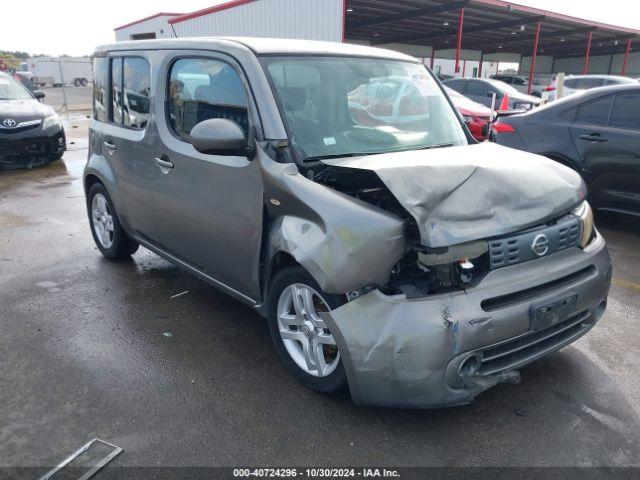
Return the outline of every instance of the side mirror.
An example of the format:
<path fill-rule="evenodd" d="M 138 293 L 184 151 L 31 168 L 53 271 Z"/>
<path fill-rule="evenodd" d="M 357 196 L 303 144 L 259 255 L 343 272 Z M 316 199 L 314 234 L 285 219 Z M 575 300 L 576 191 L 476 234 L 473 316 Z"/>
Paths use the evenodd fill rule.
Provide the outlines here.
<path fill-rule="evenodd" d="M 240 126 L 234 121 L 227 119 L 208 119 L 197 124 L 192 130 L 190 134 L 191 143 L 198 152 L 205 154 L 216 155 L 245 156 L 249 156 L 249 145 L 244 133 Z"/>
<path fill-rule="evenodd" d="M 492 97 L 494 93 L 495 92 L 489 91 L 488 91 L 486 95 L 488 97 Z"/>
<path fill-rule="evenodd" d="M 45 98 L 45 94 L 43 91 L 39 90 L 35 90 L 33 93 L 34 97 L 38 100 Z"/>

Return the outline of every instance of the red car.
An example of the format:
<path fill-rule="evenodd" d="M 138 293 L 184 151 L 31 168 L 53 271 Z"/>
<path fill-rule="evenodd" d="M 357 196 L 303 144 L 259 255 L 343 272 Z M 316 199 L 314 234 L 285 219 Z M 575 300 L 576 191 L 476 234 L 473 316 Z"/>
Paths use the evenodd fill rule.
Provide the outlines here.
<path fill-rule="evenodd" d="M 491 109 L 481 104 L 475 102 L 464 96 L 451 88 L 444 86 L 445 91 L 446 91 L 455 107 L 463 117 L 466 124 L 474 138 L 479 141 L 485 141 L 488 137 L 489 123 L 491 119 L 492 113 Z"/>

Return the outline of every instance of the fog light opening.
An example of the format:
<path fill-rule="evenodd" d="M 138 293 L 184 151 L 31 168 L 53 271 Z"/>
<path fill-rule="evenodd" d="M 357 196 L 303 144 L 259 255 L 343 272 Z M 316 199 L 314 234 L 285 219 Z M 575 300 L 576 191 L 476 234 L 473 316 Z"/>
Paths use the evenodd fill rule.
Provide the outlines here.
<path fill-rule="evenodd" d="M 459 373 L 461 377 L 473 376 L 477 373 L 480 367 L 482 359 L 480 355 L 471 355 L 462 362 L 459 368 Z"/>

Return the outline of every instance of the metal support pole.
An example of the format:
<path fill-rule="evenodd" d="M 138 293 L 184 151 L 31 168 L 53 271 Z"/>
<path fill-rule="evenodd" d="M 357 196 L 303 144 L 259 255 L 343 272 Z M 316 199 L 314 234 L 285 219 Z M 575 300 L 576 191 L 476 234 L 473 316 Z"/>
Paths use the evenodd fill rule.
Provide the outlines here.
<path fill-rule="evenodd" d="M 432 48 L 430 63 L 430 68 L 432 71 L 434 67 L 435 53 L 435 48 Z"/>
<path fill-rule="evenodd" d="M 462 77 L 464 78 L 466 74 L 466 60 L 463 60 L 463 66 Z"/>
<path fill-rule="evenodd" d="M 583 75 L 588 73 L 589 68 L 590 56 L 592 40 L 592 32 L 589 32 L 587 36 L 587 43 L 584 66 L 582 73 Z"/>
<path fill-rule="evenodd" d="M 610 56 L 610 60 L 607 74 L 611 74 L 612 70 L 613 62 L 614 58 L 614 54 L 611 54 Z"/>
<path fill-rule="evenodd" d="M 534 43 L 531 61 L 530 68 L 528 83 L 528 94 L 531 94 L 532 89 L 533 85 L 533 80 L 538 47 L 541 27 L 541 22 L 538 22 L 537 25 L 534 39 Z"/>
<path fill-rule="evenodd" d="M 68 118 L 69 110 L 67 98 L 65 82 L 61 61 L 57 61 L 58 65 L 60 74 L 60 80 L 62 88 L 63 94 L 63 106 Z"/>
<path fill-rule="evenodd" d="M 479 62 L 478 73 L 478 78 L 482 78 L 482 72 L 484 52 L 482 49 Z"/>
<path fill-rule="evenodd" d="M 460 59 L 462 44 L 462 39 L 464 19 L 464 8 L 460 9 L 459 18 L 458 32 L 457 37 L 456 56 L 455 65 L 455 74 L 459 73 L 459 67 Z"/>
<path fill-rule="evenodd" d="M 626 49 L 624 57 L 623 64 L 621 72 L 621 76 L 625 76 L 627 68 L 628 60 L 631 49 L 632 43 L 632 41 L 630 37 L 628 40 Z"/>

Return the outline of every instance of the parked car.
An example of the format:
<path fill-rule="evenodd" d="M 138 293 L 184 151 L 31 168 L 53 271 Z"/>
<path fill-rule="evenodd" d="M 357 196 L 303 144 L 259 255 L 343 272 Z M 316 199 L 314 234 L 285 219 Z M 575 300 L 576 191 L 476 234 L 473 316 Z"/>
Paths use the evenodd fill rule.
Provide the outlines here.
<path fill-rule="evenodd" d="M 489 126 L 492 119 L 492 113 L 491 109 L 469 99 L 451 88 L 444 86 L 445 90 L 455 107 L 462 116 L 464 121 L 473 137 L 479 141 L 483 141 L 488 138 Z"/>
<path fill-rule="evenodd" d="M 521 109 L 528 110 L 541 104 L 540 98 L 521 93 L 511 86 L 497 80 L 489 79 L 464 78 L 449 80 L 443 84 L 455 90 L 474 101 L 489 107 L 491 106 L 493 93 L 496 95 L 496 109 L 500 106 L 504 97 L 508 97 L 509 110 L 517 110 Z"/>
<path fill-rule="evenodd" d="M 640 215 L 640 114 L 640 84 L 610 87 L 602 87 L 568 97 L 526 114 L 509 117 L 496 123 L 494 139 L 499 144 L 543 155 L 576 170 L 584 179 L 589 187 L 590 201 L 598 210 L 613 211 Z"/>
<path fill-rule="evenodd" d="M 563 85 L 563 96 L 568 96 L 578 92 L 605 86 L 622 85 L 628 85 L 637 84 L 637 81 L 628 77 L 609 75 L 572 75 L 565 78 Z M 550 101 L 557 99 L 557 78 L 554 78 L 544 90 L 548 93 L 548 97 Z"/>
<path fill-rule="evenodd" d="M 32 93 L 10 75 L 0 72 L 0 168 L 7 169 L 30 167 L 60 159 L 66 148 L 65 132 L 58 116 L 50 106 L 42 104 L 38 100 L 44 98 L 44 93 L 37 90 Z"/>
<path fill-rule="evenodd" d="M 318 392 L 333 393 L 348 387 L 356 404 L 404 407 L 432 407 L 465 403 L 494 384 L 518 381 L 518 368 L 569 344 L 588 332 L 604 313 L 612 267 L 604 240 L 594 228 L 582 181 L 576 172 L 546 159 L 471 138 L 434 77 L 418 60 L 397 52 L 347 44 L 259 38 L 207 39 L 125 41 L 96 49 L 94 67 L 95 113 L 91 124 L 88 161 L 83 176 L 90 227 L 97 249 L 107 258 L 127 257 L 142 245 L 247 304 L 266 317 L 275 348 L 288 371 L 304 385 Z M 421 95 L 418 111 L 389 108 L 389 89 L 399 88 L 399 76 Z M 356 97 L 384 123 L 377 125 L 361 124 L 349 109 Z M 149 103 L 136 99 L 137 115 L 127 115 L 129 91 L 149 98 Z"/>
<path fill-rule="evenodd" d="M 369 127 L 382 126 L 391 126 L 399 128 L 410 128 L 413 123 L 423 124 L 429 117 L 429 108 L 424 96 L 420 94 L 413 80 L 402 76 L 388 76 L 383 78 L 375 78 L 351 91 L 348 96 L 350 113 L 353 119 L 360 125 L 365 125 Z M 477 140 L 482 141 L 486 140 L 488 133 L 488 128 L 491 117 L 491 110 L 466 98 L 448 87 L 444 87 L 457 110 L 461 113 L 471 133 Z"/>
<path fill-rule="evenodd" d="M 529 79 L 524 76 L 513 74 L 495 74 L 491 76 L 491 79 L 503 82 L 513 87 L 521 93 L 529 94 L 537 97 L 541 97 L 543 88 L 535 78 L 532 83 L 533 83 L 530 94 L 529 92 Z"/>

